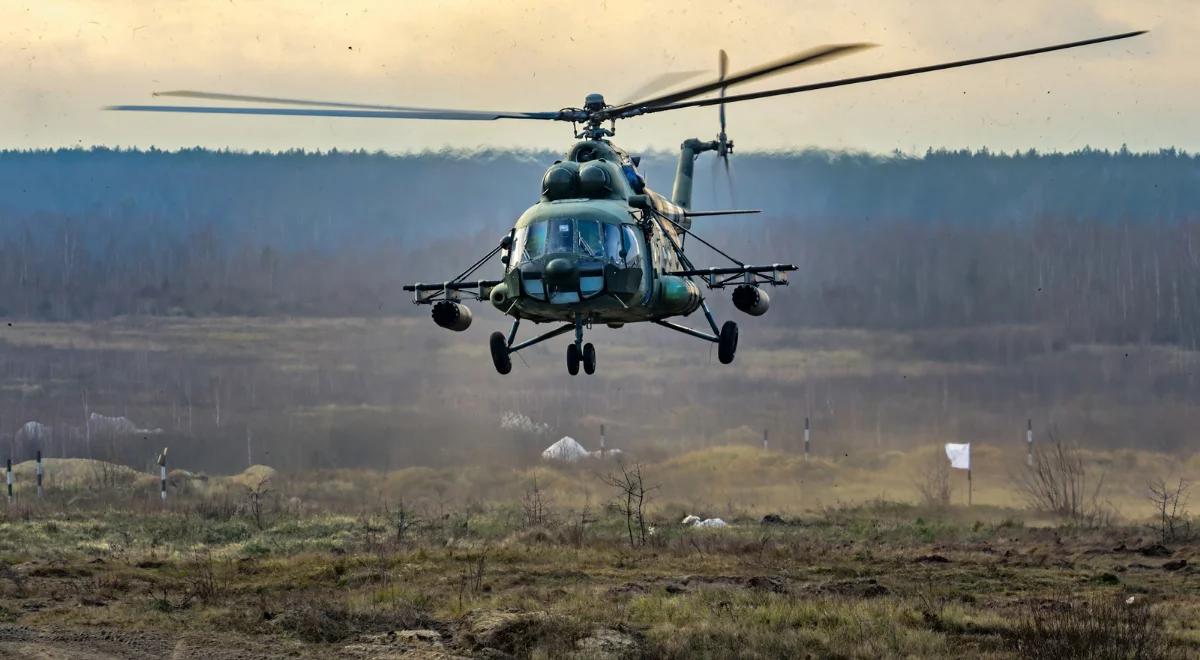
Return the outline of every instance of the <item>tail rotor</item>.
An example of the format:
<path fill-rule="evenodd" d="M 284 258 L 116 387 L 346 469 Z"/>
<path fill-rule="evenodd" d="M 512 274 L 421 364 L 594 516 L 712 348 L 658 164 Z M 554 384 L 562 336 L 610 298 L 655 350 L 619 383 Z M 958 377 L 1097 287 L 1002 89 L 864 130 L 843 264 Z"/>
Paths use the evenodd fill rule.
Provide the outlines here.
<path fill-rule="evenodd" d="M 719 122 L 719 131 L 716 142 L 716 151 L 723 167 L 731 201 L 736 205 L 734 198 L 734 185 L 729 156 L 733 152 L 734 144 L 726 132 L 727 123 L 726 110 L 726 104 L 722 101 L 718 104 Z M 726 78 L 728 71 L 728 55 L 722 48 L 719 52 L 718 65 L 718 80 L 723 82 Z M 726 94 L 727 86 L 723 84 L 719 89 L 719 99 L 724 99 Z"/>

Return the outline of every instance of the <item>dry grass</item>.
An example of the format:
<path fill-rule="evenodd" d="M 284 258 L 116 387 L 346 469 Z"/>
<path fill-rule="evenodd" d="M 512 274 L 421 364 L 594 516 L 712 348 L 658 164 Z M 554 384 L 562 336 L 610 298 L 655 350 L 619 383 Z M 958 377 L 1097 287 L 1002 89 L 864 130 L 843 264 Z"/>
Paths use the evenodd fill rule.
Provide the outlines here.
<path fill-rule="evenodd" d="M 745 513 L 731 518 L 727 530 L 697 530 L 679 526 L 675 505 L 662 500 L 650 512 L 651 531 L 644 546 L 630 550 L 623 519 L 601 506 L 613 493 L 592 486 L 590 517 L 580 534 L 575 499 L 558 499 L 581 488 L 588 469 L 537 469 L 538 487 L 556 493 L 540 523 L 531 527 L 522 508 L 527 472 L 508 473 L 473 487 L 491 488 L 487 505 L 452 491 L 484 473 L 461 471 L 440 494 L 399 501 L 450 476 L 434 471 L 275 473 L 260 525 L 238 494 L 246 491 L 233 479 L 210 478 L 204 490 L 175 493 L 165 509 L 151 499 L 119 488 L 63 509 L 57 499 L 11 506 L 0 539 L 0 589 L 8 622 L 29 631 L 132 629 L 210 635 L 218 648 L 271 639 L 311 653 L 399 653 L 416 647 L 396 630 L 425 629 L 442 648 L 468 655 L 494 650 L 525 657 L 594 657 L 601 648 L 619 648 L 614 657 L 963 657 L 1174 657 L 1200 652 L 1193 568 L 1200 546 L 1176 543 L 1167 558 L 1141 549 L 1155 540 L 1139 525 L 1090 529 L 1026 524 L 1024 511 L 990 506 L 934 508 L 880 500 L 829 506 L 813 513 L 781 508 L 782 522 L 768 525 Z M 715 459 L 740 469 L 754 464 L 762 480 L 776 471 L 733 450 L 675 458 L 669 467 L 691 476 Z M 381 489 L 369 498 L 348 496 L 336 482 Z M 840 469 L 834 465 L 780 466 L 781 474 Z M 666 463 L 647 467 L 647 479 L 670 473 Z"/>

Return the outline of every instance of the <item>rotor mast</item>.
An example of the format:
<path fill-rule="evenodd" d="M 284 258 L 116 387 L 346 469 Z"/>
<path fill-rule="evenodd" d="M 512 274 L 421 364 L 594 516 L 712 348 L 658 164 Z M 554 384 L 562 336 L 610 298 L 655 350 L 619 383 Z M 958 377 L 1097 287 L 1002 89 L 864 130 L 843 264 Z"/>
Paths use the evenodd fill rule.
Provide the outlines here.
<path fill-rule="evenodd" d="M 602 94 L 598 93 L 590 93 L 585 99 L 584 110 L 587 114 L 586 126 L 580 131 L 576 132 L 576 139 L 600 140 L 606 137 L 611 137 L 615 135 L 615 118 L 606 116 L 603 111 L 608 107 Z M 605 119 L 609 119 L 610 125 L 609 129 L 603 126 Z"/>

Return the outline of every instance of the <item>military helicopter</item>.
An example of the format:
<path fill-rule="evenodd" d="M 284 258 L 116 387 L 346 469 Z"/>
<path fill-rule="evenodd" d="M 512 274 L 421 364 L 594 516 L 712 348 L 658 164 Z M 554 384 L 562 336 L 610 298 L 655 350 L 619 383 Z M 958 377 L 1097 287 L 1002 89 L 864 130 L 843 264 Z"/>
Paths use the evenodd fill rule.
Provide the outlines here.
<path fill-rule="evenodd" d="M 416 304 L 430 305 L 434 323 L 453 332 L 467 330 L 473 315 L 462 299 L 486 301 L 513 320 L 509 333 L 493 332 L 489 341 L 494 368 L 502 375 L 512 371 L 512 354 L 568 332 L 575 332 L 565 354 L 569 374 L 596 372 L 596 353 L 592 343 L 584 343 L 585 330 L 600 322 L 616 329 L 627 323 L 650 322 L 716 344 L 720 363 L 732 363 L 738 346 L 738 324 L 728 320 L 719 327 L 701 291 L 732 287 L 732 303 L 742 312 L 757 317 L 767 312 L 771 301 L 763 286 L 784 286 L 795 264 L 746 265 L 694 233 L 693 217 L 758 213 L 754 210 L 691 210 L 694 162 L 701 153 L 714 152 L 727 170 L 734 145 L 726 132 L 726 104 L 913 75 L 1125 39 L 1145 33 L 1136 31 L 1090 39 L 902 70 L 732 95 L 728 88 L 872 47 L 864 43 L 824 45 L 728 76 L 728 57 L 721 51 L 715 80 L 629 102 L 609 104 L 601 94 L 588 94 L 582 106 L 537 112 L 479 111 L 307 100 L 181 90 L 155 93 L 159 96 L 310 107 L 240 107 L 137 105 L 111 106 L 109 110 L 293 116 L 485 121 L 504 119 L 571 122 L 577 143 L 543 174 L 540 199 L 519 217 L 511 228 L 488 253 L 448 281 L 404 285 Z M 687 139 L 682 143 L 670 197 L 649 189 L 638 169 L 641 160 L 612 143 L 617 121 L 667 111 L 718 105 L 719 131 L 714 140 Z M 727 266 L 697 267 L 683 250 L 689 236 L 729 260 Z M 516 334 L 522 321 L 558 324 L 555 328 L 519 342 Z M 469 279 L 498 254 L 504 271 L 499 279 Z M 698 330 L 670 320 L 699 310 L 703 312 L 709 330 Z M 678 77 L 667 73 L 658 80 L 679 83 Z"/>

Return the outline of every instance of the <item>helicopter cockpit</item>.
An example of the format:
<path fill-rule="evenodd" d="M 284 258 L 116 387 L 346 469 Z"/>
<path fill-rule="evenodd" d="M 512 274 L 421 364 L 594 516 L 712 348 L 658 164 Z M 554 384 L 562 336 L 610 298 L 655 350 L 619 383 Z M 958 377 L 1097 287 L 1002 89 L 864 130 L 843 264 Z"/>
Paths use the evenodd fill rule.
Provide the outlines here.
<path fill-rule="evenodd" d="M 514 230 L 510 262 L 520 274 L 525 294 L 555 304 L 572 303 L 598 295 L 607 289 L 613 293 L 630 293 L 636 290 L 642 269 L 642 250 L 635 225 L 604 222 L 594 219 L 565 217 L 538 221 Z M 634 272 L 632 289 L 629 281 Z"/>

